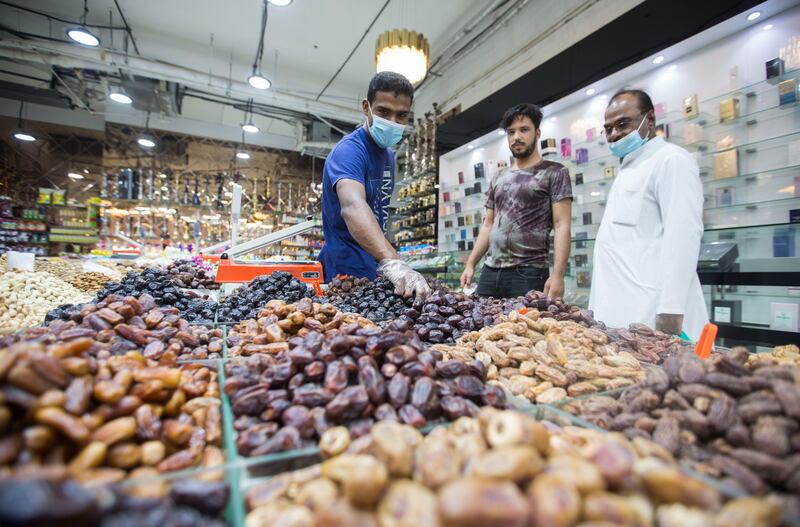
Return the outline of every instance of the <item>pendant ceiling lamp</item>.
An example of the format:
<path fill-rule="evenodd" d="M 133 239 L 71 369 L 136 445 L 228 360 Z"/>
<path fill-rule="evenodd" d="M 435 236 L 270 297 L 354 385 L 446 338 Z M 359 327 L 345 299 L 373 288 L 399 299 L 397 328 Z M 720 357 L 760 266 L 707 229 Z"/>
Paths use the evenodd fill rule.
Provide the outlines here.
<path fill-rule="evenodd" d="M 96 47 L 100 45 L 100 39 L 90 31 L 86 25 L 86 20 L 88 12 L 88 0 L 84 0 L 84 9 L 78 26 L 67 29 L 66 34 L 71 40 L 79 44 L 89 47 Z"/>
<path fill-rule="evenodd" d="M 380 34 L 376 42 L 375 50 L 376 72 L 390 71 L 402 74 L 413 84 L 417 84 L 423 80 L 427 72 L 429 63 L 429 42 L 421 33 L 405 29 L 393 29 Z"/>
<path fill-rule="evenodd" d="M 21 100 L 20 105 L 17 129 L 13 133 L 13 137 L 19 141 L 28 142 L 35 142 L 36 138 L 33 134 L 24 128 L 22 122 L 22 115 L 24 106 L 24 102 Z"/>

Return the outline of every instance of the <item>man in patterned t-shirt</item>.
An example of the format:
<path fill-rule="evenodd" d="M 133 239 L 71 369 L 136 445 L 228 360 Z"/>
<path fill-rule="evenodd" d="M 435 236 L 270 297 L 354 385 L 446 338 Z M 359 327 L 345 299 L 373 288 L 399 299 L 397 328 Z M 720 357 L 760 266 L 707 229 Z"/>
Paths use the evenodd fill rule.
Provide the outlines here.
<path fill-rule="evenodd" d="M 551 298 L 562 297 L 564 292 L 564 275 L 569 255 L 572 192 L 568 169 L 561 164 L 542 159 L 537 146 L 540 138 L 541 110 L 537 105 L 522 103 L 505 112 L 500 127 L 505 130 L 510 149 L 515 159 L 514 166 L 498 174 L 490 183 L 487 196 L 485 217 L 473 250 L 467 261 L 461 279 L 461 286 L 470 286 L 476 265 L 488 250 L 488 254 L 477 288 L 477 295 L 505 298 L 523 295 L 532 290 L 542 291 Z M 555 232 L 553 273 L 549 274 L 548 265 L 551 229 Z"/>

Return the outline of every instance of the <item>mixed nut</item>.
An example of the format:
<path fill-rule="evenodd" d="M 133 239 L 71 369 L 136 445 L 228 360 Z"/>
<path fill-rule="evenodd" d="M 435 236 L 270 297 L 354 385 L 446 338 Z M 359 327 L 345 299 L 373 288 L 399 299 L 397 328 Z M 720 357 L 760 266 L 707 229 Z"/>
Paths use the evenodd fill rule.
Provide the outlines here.
<path fill-rule="evenodd" d="M 40 324 L 45 318 L 47 312 L 62 304 L 82 303 L 91 300 L 91 295 L 87 294 L 58 278 L 46 272 L 37 272 L 13 270 L 0 275 L 0 331 L 17 330 Z"/>
<path fill-rule="evenodd" d="M 514 311 L 500 318 L 500 323 L 464 335 L 455 346 L 435 345 L 431 348 L 441 352 L 445 359 L 465 362 L 480 361 L 487 369 L 487 382 L 504 387 L 513 394 L 522 396 L 535 403 L 551 403 L 570 397 L 632 385 L 645 379 L 645 371 L 635 357 L 610 342 L 604 332 L 569 321 L 559 321 L 551 317 L 543 317 L 543 312 L 533 309 L 524 314 Z"/>
<path fill-rule="evenodd" d="M 389 421 L 377 423 L 366 437 L 351 442 L 346 430 L 339 430 L 331 449 L 327 438 L 336 428 L 325 433 L 320 448 L 327 459 L 320 464 L 280 475 L 250 489 L 245 496 L 248 510 L 245 527 L 263 527 L 279 525 L 308 526 L 448 526 L 452 527 L 614 525 L 675 527 L 711 526 L 724 527 L 778 527 L 781 517 L 780 507 L 771 499 L 739 498 L 724 504 L 717 490 L 682 473 L 668 453 L 648 440 L 637 438 L 632 442 L 617 434 L 604 434 L 585 429 L 548 427 L 526 415 L 486 408 L 475 418 L 462 417 L 448 427 L 438 427 L 425 437 L 409 426 Z"/>
<path fill-rule="evenodd" d="M 666 359 L 662 368 L 648 370 L 646 383 L 625 389 L 618 397 L 600 396 L 567 404 L 564 408 L 604 428 L 622 432 L 629 437 L 650 438 L 671 453 L 689 462 L 700 471 L 724 480 L 749 493 L 758 494 L 771 490 L 791 494 L 791 509 L 800 511 L 800 367 L 762 361 L 748 366 L 749 352 L 743 348 L 735 348 L 728 353 L 718 355 L 704 361 L 689 353 L 679 354 Z"/>

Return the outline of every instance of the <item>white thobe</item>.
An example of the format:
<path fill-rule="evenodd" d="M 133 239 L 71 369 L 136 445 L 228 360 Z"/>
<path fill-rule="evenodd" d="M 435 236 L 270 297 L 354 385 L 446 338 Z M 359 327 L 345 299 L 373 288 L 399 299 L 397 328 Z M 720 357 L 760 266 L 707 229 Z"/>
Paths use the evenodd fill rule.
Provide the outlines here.
<path fill-rule="evenodd" d="M 684 316 L 683 331 L 696 342 L 708 320 L 706 304 L 696 270 L 703 229 L 703 191 L 696 162 L 686 150 L 656 137 L 624 158 L 610 192 L 605 212 L 595 241 L 592 282 L 589 305 L 596 318 L 611 327 L 627 327 L 630 323 L 639 322 L 654 328 L 657 314 L 679 314 Z"/>

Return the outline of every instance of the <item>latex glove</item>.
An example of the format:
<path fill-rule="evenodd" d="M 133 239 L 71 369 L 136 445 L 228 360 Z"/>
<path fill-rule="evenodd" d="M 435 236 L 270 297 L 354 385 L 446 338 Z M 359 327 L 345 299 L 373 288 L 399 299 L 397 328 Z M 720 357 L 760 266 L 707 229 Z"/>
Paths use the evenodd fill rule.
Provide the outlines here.
<path fill-rule="evenodd" d="M 431 291 L 424 277 L 419 273 L 410 268 L 406 263 L 398 259 L 386 259 L 379 263 L 378 270 L 390 281 L 395 285 L 395 292 L 400 295 L 407 297 L 413 294 L 421 298 L 425 298 L 429 295 Z"/>

